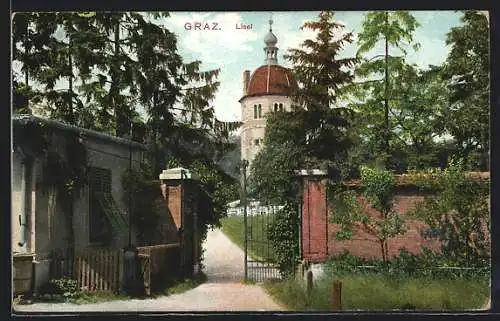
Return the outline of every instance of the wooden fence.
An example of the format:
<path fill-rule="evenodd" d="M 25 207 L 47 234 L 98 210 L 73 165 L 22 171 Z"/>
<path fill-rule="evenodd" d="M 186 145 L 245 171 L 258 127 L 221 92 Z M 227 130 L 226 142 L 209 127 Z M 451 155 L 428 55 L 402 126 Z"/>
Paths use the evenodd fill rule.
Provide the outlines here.
<path fill-rule="evenodd" d="M 83 291 L 90 292 L 107 291 L 118 292 L 120 289 L 123 271 L 123 252 L 121 249 L 99 248 L 82 250 L 75 253 L 68 250 L 53 251 L 50 274 L 51 279 L 55 279 L 63 277 L 70 277 L 77 280 L 79 289 Z M 179 279 L 182 274 L 181 268 L 180 249 L 179 243 L 139 247 L 137 248 L 139 257 L 141 277 L 145 292 L 148 295 L 157 290 L 161 289 L 173 281 Z"/>
<path fill-rule="evenodd" d="M 118 292 L 120 288 L 123 263 L 123 252 L 119 249 L 97 248 L 95 249 L 88 249 L 80 251 L 75 254 L 69 251 L 53 253 L 52 257 L 51 272 L 51 278 L 71 277 L 77 280 L 79 289 L 89 292 L 107 291 Z"/>
<path fill-rule="evenodd" d="M 146 294 L 149 295 L 156 290 L 160 290 L 171 282 L 178 279 L 182 274 L 181 270 L 180 249 L 180 243 L 175 243 L 171 244 L 166 244 L 150 246 L 137 247 L 141 264 L 141 270 Z"/>

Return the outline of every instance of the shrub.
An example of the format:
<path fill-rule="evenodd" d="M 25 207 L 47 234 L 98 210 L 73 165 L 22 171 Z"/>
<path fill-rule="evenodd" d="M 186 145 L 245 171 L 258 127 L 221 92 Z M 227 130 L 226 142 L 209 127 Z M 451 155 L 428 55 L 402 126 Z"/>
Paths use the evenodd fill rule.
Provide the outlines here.
<path fill-rule="evenodd" d="M 300 259 L 299 254 L 299 218 L 294 204 L 288 203 L 284 208 L 277 212 L 274 222 L 268 227 L 268 240 L 271 241 L 275 260 L 281 275 L 285 278 L 291 277 L 295 271 Z"/>
<path fill-rule="evenodd" d="M 431 189 L 434 193 L 425 197 L 423 202 L 419 203 L 411 210 L 409 214 L 425 222 L 430 228 L 426 236 L 437 238 L 442 242 L 442 251 L 449 259 L 464 265 L 473 266 L 481 263 L 488 254 L 490 248 L 489 239 L 490 210 L 488 202 L 489 188 L 489 183 L 466 176 L 462 162 L 450 162 L 450 166 L 444 170 L 433 170 L 427 173 L 414 173 L 413 180 L 421 189 Z"/>
<path fill-rule="evenodd" d="M 59 295 L 66 299 L 73 299 L 77 297 L 80 293 L 77 281 L 73 279 L 66 277 L 62 277 L 64 278 L 50 280 L 49 282 L 40 289 L 40 294 L 45 295 L 43 294 L 54 295 Z"/>

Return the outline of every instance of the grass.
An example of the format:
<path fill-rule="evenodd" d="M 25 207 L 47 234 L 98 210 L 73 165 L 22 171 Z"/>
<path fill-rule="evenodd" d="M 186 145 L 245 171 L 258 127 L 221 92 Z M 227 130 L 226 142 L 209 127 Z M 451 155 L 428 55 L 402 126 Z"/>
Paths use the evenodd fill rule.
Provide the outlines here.
<path fill-rule="evenodd" d="M 268 261 L 275 256 L 271 244 L 267 238 L 267 227 L 268 223 L 271 223 L 271 220 L 267 221 L 265 215 L 247 216 L 247 222 L 250 231 L 248 241 L 248 252 L 251 257 L 255 259 L 265 259 Z M 244 224 L 244 220 L 243 216 L 229 216 L 221 219 L 221 231 L 234 243 L 241 248 L 244 249 L 244 239 L 245 235 Z"/>
<path fill-rule="evenodd" d="M 478 309 L 482 307 L 488 298 L 490 289 L 488 280 L 435 280 L 422 278 L 404 279 L 396 279 L 371 275 L 347 275 L 342 278 L 342 310 L 387 310 L 402 309 L 427 310 L 457 310 Z M 298 311 L 313 311 L 330 310 L 331 304 L 332 286 L 333 278 L 325 277 L 324 279 L 316 281 L 310 297 L 306 293 L 305 284 L 301 284 L 294 280 L 265 284 L 266 291 L 290 309 Z"/>

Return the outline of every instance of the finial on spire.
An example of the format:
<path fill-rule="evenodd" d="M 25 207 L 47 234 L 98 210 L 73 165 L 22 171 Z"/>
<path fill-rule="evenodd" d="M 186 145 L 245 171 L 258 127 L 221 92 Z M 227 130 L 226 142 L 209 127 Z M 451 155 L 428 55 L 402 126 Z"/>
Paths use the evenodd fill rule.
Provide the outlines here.
<path fill-rule="evenodd" d="M 269 31 L 272 32 L 272 26 L 273 22 L 272 18 L 272 14 L 270 15 L 269 24 L 269 29 L 270 27 Z"/>

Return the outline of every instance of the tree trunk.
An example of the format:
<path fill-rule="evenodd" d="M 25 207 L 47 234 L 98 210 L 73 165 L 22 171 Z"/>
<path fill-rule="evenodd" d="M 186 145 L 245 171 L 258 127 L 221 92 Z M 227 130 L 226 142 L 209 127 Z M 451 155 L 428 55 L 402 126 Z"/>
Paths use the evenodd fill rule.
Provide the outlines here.
<path fill-rule="evenodd" d="M 115 60 L 113 63 L 113 71 L 111 75 L 111 84 L 110 93 L 114 110 L 116 123 L 116 136 L 121 137 L 125 135 L 129 134 L 130 130 L 129 118 L 126 114 L 124 108 L 126 107 L 119 105 L 120 88 L 119 90 L 118 76 L 120 72 L 120 66 L 117 61 L 120 54 L 120 19 L 116 23 L 114 33 L 114 56 Z"/>
<path fill-rule="evenodd" d="M 25 54 L 27 58 L 30 50 L 29 49 L 28 41 L 29 37 L 29 22 L 26 27 L 26 31 L 25 46 Z M 29 73 L 28 68 L 25 68 L 25 83 L 26 89 L 28 88 L 29 84 Z"/>
<path fill-rule="evenodd" d="M 385 262 L 387 261 L 385 251 L 384 242 L 383 240 L 379 240 L 381 251 L 382 256 L 382 260 Z"/>
<path fill-rule="evenodd" d="M 389 55 L 388 42 L 387 29 L 385 32 L 385 82 L 384 105 L 384 119 L 385 123 L 384 130 L 384 144 L 385 160 L 384 162 L 387 169 L 389 162 L 389 151 L 390 153 L 389 146 L 390 135 L 389 120 L 389 104 L 388 100 L 389 90 L 389 73 L 388 75 L 389 68 L 388 63 L 389 65 Z M 388 30 L 389 24 L 389 14 L 386 10 L 385 15 L 385 26 Z"/>
<path fill-rule="evenodd" d="M 69 82 L 68 91 L 68 120 L 70 124 L 76 125 L 74 116 L 73 107 L 73 73 L 72 52 L 72 42 L 71 35 L 69 39 L 68 50 L 68 64 L 69 69 L 68 84 Z"/>

